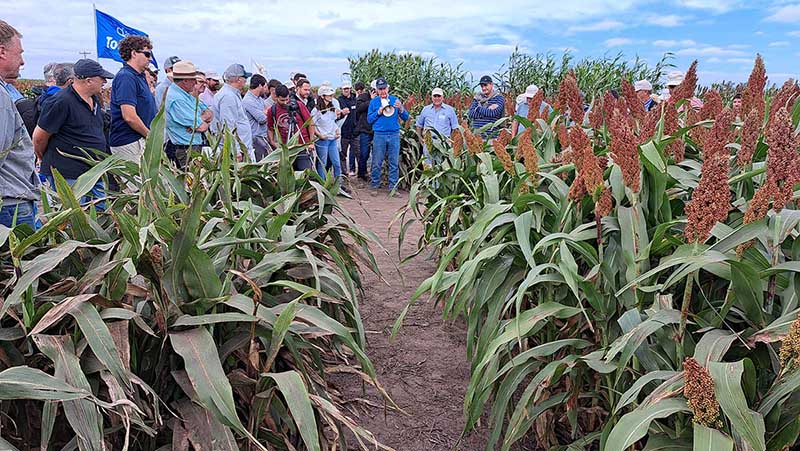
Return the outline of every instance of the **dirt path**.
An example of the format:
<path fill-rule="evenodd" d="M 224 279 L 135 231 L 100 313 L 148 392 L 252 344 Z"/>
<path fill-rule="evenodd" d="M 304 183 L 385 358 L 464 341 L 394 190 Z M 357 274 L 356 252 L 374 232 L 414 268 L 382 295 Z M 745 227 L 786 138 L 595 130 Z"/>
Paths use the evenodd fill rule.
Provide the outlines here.
<path fill-rule="evenodd" d="M 397 239 L 399 228 L 395 225 L 387 237 L 389 226 L 396 212 L 406 204 L 407 193 L 390 199 L 383 190 L 374 198 L 366 188 L 354 190 L 355 199 L 341 202 L 357 222 L 375 233 L 389 254 L 373 249 L 387 285 L 371 272 L 364 273 L 365 298 L 360 305 L 368 341 L 367 352 L 376 368 L 379 381 L 398 405 L 410 415 L 387 410 L 385 418 L 383 408 L 370 408 L 357 419 L 361 425 L 374 433 L 379 441 L 399 451 L 457 450 L 476 451 L 485 449 L 485 442 L 478 433 L 470 434 L 456 447 L 463 425 L 463 399 L 469 380 L 469 365 L 466 359 L 465 337 L 466 329 L 463 322 L 443 323 L 440 309 L 431 302 L 420 302 L 411 309 L 396 339 L 390 340 L 391 326 L 417 287 L 435 271 L 435 262 L 423 254 L 400 267 L 401 278 L 397 270 Z M 411 255 L 423 228 L 415 223 L 408 231 L 401 253 L 403 257 Z M 346 398 L 362 398 L 362 384 L 347 383 L 342 387 Z M 368 390 L 365 398 L 382 406 L 381 398 L 372 390 Z"/>

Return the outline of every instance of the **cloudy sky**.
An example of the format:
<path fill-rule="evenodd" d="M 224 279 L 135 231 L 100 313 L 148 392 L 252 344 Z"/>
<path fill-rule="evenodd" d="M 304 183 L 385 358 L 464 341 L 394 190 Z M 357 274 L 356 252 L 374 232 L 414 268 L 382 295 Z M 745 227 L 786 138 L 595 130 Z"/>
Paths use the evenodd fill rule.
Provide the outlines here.
<path fill-rule="evenodd" d="M 683 69 L 694 59 L 700 59 L 701 82 L 708 83 L 720 80 L 746 81 L 756 52 L 763 55 L 771 82 L 779 83 L 800 73 L 796 63 L 800 54 L 800 2 L 745 0 L 672 0 L 659 2 L 632 0 L 482 1 L 380 0 L 226 1 L 142 0 L 136 1 L 98 0 L 97 8 L 150 35 L 159 61 L 173 54 L 191 60 L 203 69 L 222 72 L 228 64 L 239 62 L 251 67 L 253 61 L 264 65 L 270 77 L 286 80 L 293 71 L 307 72 L 315 85 L 327 79 L 337 84 L 348 69 L 347 58 L 377 47 L 384 51 L 411 52 L 459 63 L 476 75 L 496 72 L 516 46 L 529 53 L 570 51 L 577 58 L 623 53 L 632 60 L 636 55 L 654 63 L 667 51 L 675 54 L 674 64 Z M 92 3 L 73 0 L 17 0 L 4 7 L 4 19 L 22 32 L 26 63 L 22 76 L 41 79 L 41 67 L 47 62 L 78 60 L 80 51 L 96 52 Z M 110 60 L 100 60 L 110 71 L 120 66 Z"/>

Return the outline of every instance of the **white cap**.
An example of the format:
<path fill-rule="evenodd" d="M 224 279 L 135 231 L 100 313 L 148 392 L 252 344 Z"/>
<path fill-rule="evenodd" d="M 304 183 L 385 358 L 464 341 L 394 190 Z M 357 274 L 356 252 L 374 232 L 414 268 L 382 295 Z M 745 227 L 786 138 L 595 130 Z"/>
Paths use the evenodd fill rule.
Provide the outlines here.
<path fill-rule="evenodd" d="M 342 89 L 348 88 L 352 88 L 351 82 L 349 81 L 344 81 L 341 86 Z"/>
<path fill-rule="evenodd" d="M 527 87 L 524 94 L 525 98 L 532 98 L 538 93 L 539 89 L 535 84 L 532 84 L 528 86 Z"/>
<path fill-rule="evenodd" d="M 431 91 L 431 95 L 437 95 L 444 96 L 444 92 L 441 88 L 437 87 Z"/>
<path fill-rule="evenodd" d="M 318 94 L 323 96 L 326 95 L 334 95 L 335 91 L 331 86 L 327 85 L 323 85 L 318 89 Z"/>
<path fill-rule="evenodd" d="M 289 89 L 295 88 L 294 82 L 291 80 L 286 80 L 288 81 L 284 82 L 284 85 Z"/>
<path fill-rule="evenodd" d="M 223 79 L 214 71 L 208 71 L 210 72 L 206 72 L 206 79 L 212 79 L 217 81 L 221 81 Z"/>
<path fill-rule="evenodd" d="M 637 91 L 652 91 L 652 84 L 647 80 L 639 80 L 634 83 L 634 90 Z"/>
<path fill-rule="evenodd" d="M 372 90 L 376 90 L 377 88 L 377 80 L 372 80 L 370 83 L 370 87 Z"/>
<path fill-rule="evenodd" d="M 681 84 L 684 80 L 685 74 L 679 71 L 672 71 L 667 76 L 667 81 L 666 86 L 677 86 Z"/>

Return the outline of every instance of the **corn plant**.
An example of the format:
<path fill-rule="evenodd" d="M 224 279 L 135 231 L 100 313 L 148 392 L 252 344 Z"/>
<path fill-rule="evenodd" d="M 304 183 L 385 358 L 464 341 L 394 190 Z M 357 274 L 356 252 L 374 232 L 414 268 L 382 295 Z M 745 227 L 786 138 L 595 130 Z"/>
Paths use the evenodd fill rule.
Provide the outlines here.
<path fill-rule="evenodd" d="M 71 188 L 56 172 L 56 190 L 42 193 L 45 226 L 35 232 L 26 226 L 0 228 L 1 302 L 0 313 L 0 449 L 161 450 L 213 449 L 310 450 L 348 449 L 348 441 L 355 440 L 361 448 L 388 449 L 348 417 L 339 394 L 328 383 L 330 373 L 352 373 L 381 390 L 365 350 L 365 334 L 358 307 L 359 266 L 378 271 L 367 244 L 370 239 L 335 202 L 335 189 L 312 173 L 294 173 L 290 160 L 302 148 L 284 146 L 259 164 L 235 162 L 235 136 L 228 131 L 212 139 L 218 155 L 195 154 L 186 172 L 178 171 L 163 158 L 164 111 L 155 118 L 140 165 L 110 156 L 83 174 Z M 99 179 L 115 176 L 126 189 L 85 206 L 78 202 Z"/>
<path fill-rule="evenodd" d="M 695 92 L 693 67 L 672 99 L 649 113 L 638 107 L 628 84 L 620 87 L 624 99 L 606 96 L 586 121 L 557 112 L 548 119 L 516 117 L 528 129 L 513 140 L 504 132 L 490 145 L 468 131 L 451 146 L 436 144 L 442 162 L 438 168 L 421 171 L 405 210 L 398 214 L 401 241 L 409 222 L 419 220 L 426 226 L 418 248 L 432 248 L 440 258 L 437 271 L 420 286 L 394 326 L 396 334 L 409 307 L 426 294 L 442 305 L 444 318 L 463 317 L 467 324 L 467 349 L 472 369 L 464 405 L 466 434 L 488 413 L 487 451 L 513 449 L 691 449 L 784 450 L 796 445 L 800 434 L 800 325 L 797 288 L 800 213 L 794 207 L 800 177 L 798 85 L 788 81 L 769 103 L 764 100 L 765 76 L 755 69 L 744 95 L 740 121 L 724 106 L 718 94 L 707 95 L 703 110 L 693 111 L 685 100 Z"/>

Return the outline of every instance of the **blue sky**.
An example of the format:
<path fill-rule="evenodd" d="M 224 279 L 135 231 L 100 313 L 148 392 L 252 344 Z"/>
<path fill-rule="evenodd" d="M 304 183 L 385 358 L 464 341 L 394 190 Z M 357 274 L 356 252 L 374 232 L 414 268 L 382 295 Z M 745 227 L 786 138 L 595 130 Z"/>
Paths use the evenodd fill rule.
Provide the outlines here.
<path fill-rule="evenodd" d="M 800 74 L 796 61 L 800 55 L 800 1 L 678 0 L 663 2 L 628 0 L 561 0 L 554 2 L 515 0 L 446 2 L 426 0 L 339 0 L 193 1 L 98 1 L 97 8 L 150 35 L 159 62 L 171 54 L 191 60 L 203 69 L 222 72 L 230 63 L 263 64 L 268 76 L 284 80 L 297 70 L 308 74 L 315 85 L 327 80 L 337 84 L 348 69 L 347 57 L 377 48 L 388 51 L 412 52 L 457 63 L 477 75 L 496 72 L 516 46 L 530 53 L 571 51 L 576 59 L 620 52 L 632 60 L 636 55 L 655 63 L 666 51 L 675 53 L 674 63 L 684 70 L 693 59 L 699 59 L 701 84 L 722 80 L 746 81 L 756 52 L 763 55 L 770 82 L 781 83 Z M 80 51 L 95 51 L 92 2 L 69 0 L 16 0 L 4 8 L 4 19 L 22 32 L 26 63 L 22 76 L 41 79 L 41 67 L 49 61 L 75 61 Z M 110 71 L 120 66 L 110 60 L 100 60 Z"/>

